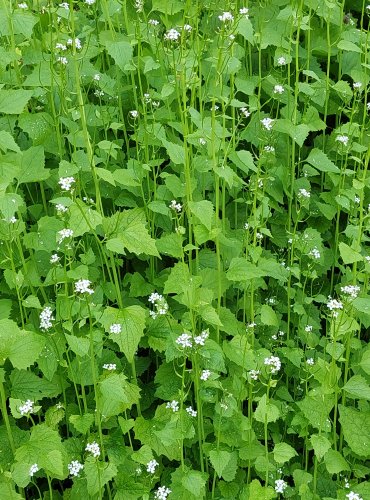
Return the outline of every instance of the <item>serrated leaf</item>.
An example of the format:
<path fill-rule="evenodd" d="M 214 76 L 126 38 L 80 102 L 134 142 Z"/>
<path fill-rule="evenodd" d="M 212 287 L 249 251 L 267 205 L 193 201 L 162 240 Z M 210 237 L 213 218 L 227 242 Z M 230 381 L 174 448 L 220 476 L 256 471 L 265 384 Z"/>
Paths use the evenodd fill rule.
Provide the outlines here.
<path fill-rule="evenodd" d="M 331 443 L 330 442 L 326 437 L 322 435 L 315 434 L 310 437 L 312 447 L 313 445 L 314 452 L 318 459 L 320 461 L 331 447 Z"/>
<path fill-rule="evenodd" d="M 341 424 L 344 437 L 348 445 L 349 445 L 353 452 L 362 457 L 368 457 L 370 454 L 370 412 L 366 411 L 359 411 L 352 408 L 339 405 L 339 410 L 340 416 L 339 420 Z"/>
<path fill-rule="evenodd" d="M 22 113 L 26 105 L 30 99 L 34 91 L 20 89 L 18 90 L 6 90 L 0 89 L 0 113 L 9 114 L 18 114 Z"/>
<path fill-rule="evenodd" d="M 211 463 L 216 472 L 219 477 L 224 479 L 227 481 L 232 481 L 235 476 L 237 468 L 237 456 L 236 452 L 231 452 L 223 450 L 212 450 L 209 455 Z"/>
<path fill-rule="evenodd" d="M 320 171 L 323 172 L 339 173 L 340 171 L 338 167 L 327 157 L 327 155 L 320 150 L 316 148 L 311 150 L 309 155 L 305 161 Z"/>
<path fill-rule="evenodd" d="M 106 417 L 117 415 L 129 408 L 133 405 L 138 403 L 140 396 L 140 389 L 135 385 L 128 383 L 124 374 L 112 374 L 99 383 L 100 401 L 102 414 Z"/>
<path fill-rule="evenodd" d="M 87 482 L 87 491 L 90 497 L 93 497 L 99 493 L 106 484 L 116 476 L 118 471 L 116 466 L 111 463 L 97 461 L 92 457 L 88 457 L 84 464 L 84 470 Z"/>
<path fill-rule="evenodd" d="M 354 250 L 346 244 L 344 242 L 340 242 L 339 247 L 340 255 L 345 265 L 346 264 L 350 264 L 356 262 L 362 261 L 363 260 L 363 256 L 359 253 Z"/>
<path fill-rule="evenodd" d="M 277 406 L 272 402 L 267 400 L 266 394 L 264 394 L 259 401 L 256 409 L 254 413 L 254 419 L 260 422 L 274 422 L 280 418 L 280 412 Z"/>
<path fill-rule="evenodd" d="M 228 280 L 235 281 L 247 281 L 256 278 L 260 277 L 263 275 L 260 269 L 253 263 L 249 262 L 245 259 L 237 257 L 232 259 L 228 270 L 226 274 Z"/>
<path fill-rule="evenodd" d="M 71 415 L 69 418 L 70 423 L 72 424 L 77 431 L 83 434 L 87 433 L 91 427 L 95 419 L 94 415 L 90 413 L 86 413 L 83 415 Z"/>
<path fill-rule="evenodd" d="M 1 130 L 0 133 L 0 149 L 5 152 L 7 150 L 8 150 L 20 153 L 21 151 L 18 145 L 14 140 L 14 139 L 10 133 L 3 130 Z"/>
<path fill-rule="evenodd" d="M 330 449 L 325 455 L 324 460 L 327 469 L 330 474 L 338 474 L 345 470 L 350 470 L 350 467 L 348 463 L 344 458 L 338 451 Z"/>
<path fill-rule="evenodd" d="M 209 230 L 211 230 L 214 213 L 214 209 L 213 205 L 210 201 L 206 200 L 195 202 L 189 202 L 188 206 L 193 215 L 195 215 L 204 226 Z"/>
<path fill-rule="evenodd" d="M 47 179 L 50 175 L 49 169 L 44 169 L 45 161 L 44 150 L 43 146 L 34 146 L 22 152 L 22 155 L 20 163 L 20 168 L 19 172 L 17 176 L 19 183 L 39 182 Z"/>
<path fill-rule="evenodd" d="M 282 464 L 287 462 L 292 458 L 297 455 L 297 453 L 292 446 L 291 446 L 286 443 L 281 442 L 276 444 L 273 451 L 274 459 L 277 463 Z"/>
<path fill-rule="evenodd" d="M 98 225 L 102 223 L 102 217 L 97 211 L 86 205 L 82 202 L 80 200 L 76 200 L 74 204 L 70 206 L 68 210 L 69 216 L 69 223 L 68 227 L 73 230 L 73 237 L 81 236 L 86 233 L 95 230 Z"/>
<path fill-rule="evenodd" d="M 83 357 L 87 355 L 89 351 L 90 347 L 90 340 L 87 338 L 82 337 L 78 337 L 74 335 L 70 335 L 65 333 L 65 337 L 70 348 L 74 353 L 81 357 Z"/>
<path fill-rule="evenodd" d="M 360 375 L 355 375 L 351 377 L 343 387 L 343 389 L 347 394 L 350 398 L 359 399 L 365 399 L 370 400 L 370 386 L 366 379 Z"/>

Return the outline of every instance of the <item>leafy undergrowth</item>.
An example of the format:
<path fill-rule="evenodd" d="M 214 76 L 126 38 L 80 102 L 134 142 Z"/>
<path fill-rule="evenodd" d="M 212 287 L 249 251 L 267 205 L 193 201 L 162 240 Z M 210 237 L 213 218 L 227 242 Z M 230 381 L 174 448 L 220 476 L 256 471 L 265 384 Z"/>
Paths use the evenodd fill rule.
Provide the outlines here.
<path fill-rule="evenodd" d="M 269 0 L 247 3 L 207 0 L 83 0 L 61 3 L 36 0 L 23 3 L 0 0 L 0 361 L 0 471 L 0 499 L 218 499 L 267 500 L 277 498 L 370 500 L 370 349 L 368 345 L 370 321 L 369 270 L 370 189 L 368 17 L 370 10 L 363 1 L 307 0 Z"/>

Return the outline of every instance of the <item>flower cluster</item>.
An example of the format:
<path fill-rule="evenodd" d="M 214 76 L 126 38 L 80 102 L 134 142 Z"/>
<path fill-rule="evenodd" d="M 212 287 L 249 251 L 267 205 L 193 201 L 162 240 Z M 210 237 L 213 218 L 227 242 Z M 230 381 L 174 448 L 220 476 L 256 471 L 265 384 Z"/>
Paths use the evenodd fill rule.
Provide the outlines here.
<path fill-rule="evenodd" d="M 37 463 L 36 463 L 32 465 L 31 464 L 29 471 L 29 476 L 32 477 L 33 477 L 33 475 L 39 471 L 39 467 Z"/>
<path fill-rule="evenodd" d="M 152 318 L 155 319 L 160 315 L 164 315 L 167 314 L 168 310 L 168 305 L 166 301 L 162 295 L 157 293 L 156 291 L 149 296 L 148 301 L 154 305 L 155 311 L 150 311 L 149 313 Z"/>
<path fill-rule="evenodd" d="M 61 187 L 62 190 L 67 191 L 71 191 L 72 187 L 72 186 L 75 182 L 75 178 L 73 177 L 61 177 L 58 182 L 58 183 Z"/>
<path fill-rule="evenodd" d="M 314 247 L 309 253 L 308 255 L 313 258 L 316 259 L 320 259 L 321 256 L 320 251 L 316 248 L 318 247 Z"/>
<path fill-rule="evenodd" d="M 103 364 L 103 369 L 105 369 L 109 371 L 113 371 L 116 370 L 117 367 L 115 363 L 109 363 L 107 364 Z"/>
<path fill-rule="evenodd" d="M 69 46 L 73 46 L 73 42 L 77 50 L 81 50 L 82 48 L 82 44 L 79 38 L 75 38 L 74 40 L 71 38 L 70 37 L 67 41 L 67 45 Z"/>
<path fill-rule="evenodd" d="M 348 295 L 352 298 L 356 298 L 358 295 L 360 291 L 360 287 L 356 285 L 347 285 L 341 287 L 341 292 L 346 295 Z"/>
<path fill-rule="evenodd" d="M 146 471 L 150 473 L 150 474 L 154 474 L 156 469 L 156 468 L 159 464 L 154 458 L 147 463 Z"/>
<path fill-rule="evenodd" d="M 339 310 L 343 309 L 343 305 L 342 302 L 335 299 L 332 299 L 329 295 L 329 301 L 327 302 L 327 306 L 329 310 L 333 312 L 333 316 L 336 317 L 338 316 L 338 310 Z"/>
<path fill-rule="evenodd" d="M 75 477 L 79 476 L 79 472 L 84 468 L 83 464 L 82 464 L 77 460 L 72 460 L 68 465 L 69 474 Z"/>
<path fill-rule="evenodd" d="M 88 443 L 85 448 L 85 451 L 90 452 L 95 458 L 99 457 L 101 453 L 100 450 L 99 444 L 97 442 L 93 441 L 92 443 Z"/>
<path fill-rule="evenodd" d="M 175 201 L 177 200 L 172 200 L 169 206 L 169 208 L 170 208 L 176 212 L 180 213 L 182 209 L 182 205 L 179 203 Z"/>
<path fill-rule="evenodd" d="M 194 338 L 189 334 L 185 332 L 179 336 L 176 340 L 176 343 L 182 348 L 192 348 L 193 346 L 193 342 L 197 345 L 204 346 L 206 341 L 209 336 L 209 331 L 207 330 L 203 330 L 200 335 L 194 337 Z"/>
<path fill-rule="evenodd" d="M 302 197 L 308 199 L 309 199 L 311 195 L 310 192 L 303 188 L 299 189 L 298 193 L 298 197 Z"/>
<path fill-rule="evenodd" d="M 174 400 L 171 400 L 173 401 L 167 403 L 166 406 L 167 409 L 171 409 L 174 413 L 178 411 L 179 409 L 179 405 L 178 401 Z"/>
<path fill-rule="evenodd" d="M 84 279 L 80 279 L 82 280 L 78 280 L 75 284 L 75 293 L 79 293 L 83 294 L 84 293 L 93 294 L 94 292 L 94 290 L 90 288 L 91 282 L 90 280 Z"/>
<path fill-rule="evenodd" d="M 120 334 L 122 330 L 122 328 L 121 324 L 117 323 L 110 325 L 110 333 L 113 334 Z"/>
<path fill-rule="evenodd" d="M 44 330 L 49 330 L 52 326 L 52 322 L 55 319 L 52 314 L 52 309 L 48 306 L 41 311 L 39 318 L 40 318 L 40 328 Z"/>
<path fill-rule="evenodd" d="M 280 94 L 280 95 L 284 93 L 285 90 L 283 86 L 278 84 L 279 85 L 275 85 L 273 90 L 274 94 Z"/>
<path fill-rule="evenodd" d="M 166 500 L 171 491 L 170 489 L 164 486 L 160 486 L 162 487 L 159 487 L 155 493 L 155 494 L 154 498 L 157 500 Z"/>
<path fill-rule="evenodd" d="M 272 375 L 273 374 L 276 374 L 281 368 L 281 362 L 279 357 L 275 356 L 270 356 L 272 357 L 265 358 L 264 363 L 265 365 L 270 366 Z"/>
<path fill-rule="evenodd" d="M 202 370 L 200 377 L 200 380 L 204 381 L 208 380 L 208 379 L 211 375 L 211 371 L 209 370 Z"/>
<path fill-rule="evenodd" d="M 251 379 L 254 380 L 258 380 L 258 377 L 260 373 L 260 370 L 250 370 L 249 373 Z"/>
<path fill-rule="evenodd" d="M 347 499 L 348 497 L 348 500 L 363 500 L 363 499 L 359 494 L 352 491 L 350 491 L 346 496 Z"/>
<path fill-rule="evenodd" d="M 221 16 L 220 14 L 218 17 L 220 21 L 225 23 L 226 22 L 232 22 L 234 19 L 233 15 L 229 12 L 223 12 Z"/>
<path fill-rule="evenodd" d="M 246 118 L 248 118 L 251 114 L 247 107 L 242 107 L 241 106 L 240 111 L 244 116 Z"/>
<path fill-rule="evenodd" d="M 186 412 L 192 417 L 196 417 L 197 415 L 197 411 L 192 408 L 192 406 L 190 406 L 186 408 Z"/>
<path fill-rule="evenodd" d="M 275 120 L 268 117 L 265 118 L 261 120 L 260 121 L 263 126 L 267 131 L 271 131 L 273 124 Z"/>
<path fill-rule="evenodd" d="M 64 239 L 72 237 L 74 233 L 72 229 L 71 229 L 66 228 L 59 231 L 58 232 L 59 236 L 58 241 L 58 243 L 61 243 Z"/>
<path fill-rule="evenodd" d="M 27 415 L 34 412 L 34 406 L 33 408 L 34 402 L 28 399 L 25 402 L 23 405 L 19 406 L 19 411 L 21 415 Z"/>
<path fill-rule="evenodd" d="M 173 41 L 177 41 L 181 35 L 176 29 L 172 28 L 165 33 L 164 38 L 166 40 Z"/>
<path fill-rule="evenodd" d="M 287 487 L 287 483 L 283 480 L 281 479 L 277 479 L 279 480 L 275 480 L 275 489 L 276 493 L 284 493 L 284 491 Z"/>

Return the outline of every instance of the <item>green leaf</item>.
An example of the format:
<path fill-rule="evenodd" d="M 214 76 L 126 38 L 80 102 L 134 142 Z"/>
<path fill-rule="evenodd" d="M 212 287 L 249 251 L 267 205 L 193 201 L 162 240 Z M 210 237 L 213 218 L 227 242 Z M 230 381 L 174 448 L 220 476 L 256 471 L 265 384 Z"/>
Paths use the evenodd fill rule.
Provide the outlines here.
<path fill-rule="evenodd" d="M 340 421 L 342 427 L 344 438 L 354 453 L 363 457 L 368 457 L 370 454 L 370 411 L 359 411 L 352 408 L 339 405 Z"/>
<path fill-rule="evenodd" d="M 347 383 L 343 387 L 343 389 L 347 394 L 350 398 L 359 399 L 365 399 L 370 400 L 370 386 L 364 377 L 360 375 L 355 375 L 349 379 Z"/>
<path fill-rule="evenodd" d="M 311 150 L 309 155 L 305 161 L 314 167 L 318 170 L 322 172 L 326 172 L 339 173 L 340 171 L 338 167 L 327 157 L 327 155 L 320 150 L 316 148 Z"/>
<path fill-rule="evenodd" d="M 111 480 L 116 476 L 118 471 L 116 466 L 111 463 L 97 461 L 92 457 L 88 457 L 84 464 L 84 470 L 87 481 L 87 491 L 90 498 L 95 496 L 100 492 L 102 492 L 103 487 Z"/>
<path fill-rule="evenodd" d="M 313 427 L 323 430 L 330 430 L 330 425 L 328 421 L 328 417 L 334 405 L 334 396 L 331 394 L 325 394 L 324 390 L 316 389 L 312 389 L 302 401 L 296 402 L 304 415 Z"/>
<path fill-rule="evenodd" d="M 245 173 L 247 173 L 251 170 L 255 172 L 257 172 L 257 168 L 254 163 L 253 157 L 250 151 L 240 150 L 238 151 L 233 151 L 229 156 L 230 160 L 241 170 Z"/>
<path fill-rule="evenodd" d="M 340 242 L 339 245 L 340 255 L 345 265 L 346 264 L 350 264 L 356 262 L 362 261 L 363 260 L 363 256 L 359 253 L 354 250 L 346 244 L 344 242 Z"/>
<path fill-rule="evenodd" d="M 19 329 L 15 322 L 7 319 L 0 320 L 0 359 L 3 363 L 7 357 L 10 360 L 15 368 L 21 369 L 25 369 L 32 365 L 37 359 L 45 344 L 45 340 L 43 337 L 32 332 L 28 332 Z"/>
<path fill-rule="evenodd" d="M 189 202 L 188 206 L 193 215 L 197 217 L 202 224 L 210 231 L 212 227 L 212 223 L 214 215 L 214 209 L 213 205 L 210 201 L 206 200 L 195 202 Z"/>
<path fill-rule="evenodd" d="M 362 53 L 362 49 L 352 42 L 347 40 L 340 40 L 337 46 L 337 48 L 341 50 L 353 52 Z"/>
<path fill-rule="evenodd" d="M 370 350 L 368 350 L 363 353 L 362 358 L 359 364 L 364 371 L 369 375 L 370 375 Z M 370 311 L 370 300 L 369 302 L 369 313 Z"/>
<path fill-rule="evenodd" d="M 128 39 L 122 35 L 116 34 L 116 39 L 112 39 L 114 35 L 109 32 L 100 32 L 100 40 L 105 47 L 108 53 L 114 60 L 118 67 L 123 71 L 132 67 L 131 63 L 133 56 L 133 48 Z"/>
<path fill-rule="evenodd" d="M 102 414 L 106 417 L 117 415 L 121 413 L 125 410 L 131 408 L 131 406 L 138 403 L 140 396 L 140 389 L 136 386 L 126 381 L 126 377 L 122 374 L 112 374 L 99 383 L 100 401 Z"/>
<path fill-rule="evenodd" d="M 82 337 L 78 337 L 74 335 L 70 335 L 65 333 L 65 337 L 69 346 L 74 353 L 79 356 L 82 357 L 86 356 L 88 354 L 90 347 L 90 340 L 87 338 Z"/>
<path fill-rule="evenodd" d="M 21 151 L 18 145 L 13 138 L 10 133 L 3 130 L 1 130 L 0 133 L 0 149 L 5 152 L 8 150 L 20 153 Z"/>
<path fill-rule="evenodd" d="M 50 381 L 45 378 L 42 378 L 30 371 L 20 370 L 14 370 L 10 376 L 10 380 L 12 384 L 11 395 L 14 398 L 18 398 L 24 400 L 28 399 L 35 400 L 39 400 L 47 397 L 52 398 L 56 397 L 62 393 L 62 386 L 57 379 Z"/>
<path fill-rule="evenodd" d="M 254 413 L 254 418 L 259 422 L 274 422 L 280 418 L 280 411 L 276 405 L 270 401 L 268 401 L 265 393 L 259 401 L 256 409 Z"/>
<path fill-rule="evenodd" d="M 273 451 L 274 459 L 277 463 L 282 464 L 287 462 L 292 458 L 297 455 L 297 453 L 292 446 L 291 446 L 286 443 L 277 443 L 275 446 Z"/>
<path fill-rule="evenodd" d="M 362 298 L 363 297 L 357 297 L 352 303 L 353 307 L 358 311 L 367 315 L 370 315 L 370 298 L 366 297 Z"/>
<path fill-rule="evenodd" d="M 279 321 L 275 312 L 270 305 L 263 304 L 261 308 L 261 322 L 263 325 L 274 326 L 279 326 Z"/>
<path fill-rule="evenodd" d="M 238 21 L 236 29 L 237 33 L 238 33 L 243 36 L 243 38 L 252 44 L 253 44 L 253 27 L 251 22 L 248 18 L 244 17 L 243 17 Z"/>
<path fill-rule="evenodd" d="M 344 470 L 350 470 L 350 467 L 348 463 L 344 458 L 338 451 L 330 449 L 325 455 L 324 460 L 327 469 L 330 474 L 338 474 Z"/>
<path fill-rule="evenodd" d="M 219 477 L 224 479 L 227 481 L 231 481 L 234 479 L 237 469 L 237 453 L 228 451 L 220 450 L 212 450 L 209 455 L 211 463 L 216 472 Z"/>
<path fill-rule="evenodd" d="M 245 485 L 240 496 L 240 500 L 271 500 L 276 498 L 276 494 L 274 490 L 270 485 L 266 487 L 261 485 L 257 479 L 253 479 L 249 485 Z"/>
<path fill-rule="evenodd" d="M 171 488 L 173 497 L 180 500 L 199 500 L 205 498 L 205 487 L 208 476 L 208 474 L 200 472 L 201 471 L 192 470 L 185 466 L 186 467 L 179 467 L 176 471 L 171 474 Z"/>
<path fill-rule="evenodd" d="M 330 442 L 326 437 L 322 435 L 315 434 L 310 437 L 312 447 L 313 445 L 314 452 L 318 459 L 320 461 L 331 447 L 331 443 Z"/>
<path fill-rule="evenodd" d="M 243 258 L 237 258 L 232 259 L 228 270 L 226 274 L 228 280 L 233 281 L 247 281 L 252 279 L 261 277 L 263 274 L 259 268 L 254 264 L 250 262 Z"/>
<path fill-rule="evenodd" d="M 20 114 L 24 109 L 33 94 L 33 91 L 20 89 L 18 90 L 6 90 L 0 89 L 0 113 L 9 114 Z"/>
<path fill-rule="evenodd" d="M 180 165 L 185 163 L 185 153 L 184 146 L 181 146 L 177 144 L 170 142 L 163 138 L 162 141 L 163 146 L 165 147 L 170 158 L 176 165 Z"/>
<path fill-rule="evenodd" d="M 170 233 L 172 234 L 167 234 L 163 236 L 158 240 L 156 240 L 156 244 L 157 248 L 161 254 L 168 255 L 177 258 L 181 258 L 183 254 L 183 249 L 182 245 L 183 241 L 183 237 L 177 233 Z"/>
<path fill-rule="evenodd" d="M 75 203 L 70 206 L 68 210 L 69 216 L 69 222 L 68 227 L 73 230 L 74 237 L 81 236 L 86 233 L 95 230 L 97 226 L 102 223 L 102 217 L 97 211 L 86 205 L 80 200 L 76 200 Z"/>
<path fill-rule="evenodd" d="M 50 170 L 44 168 L 45 163 L 44 150 L 43 146 L 35 146 L 30 148 L 25 151 L 23 151 L 20 164 L 20 170 L 17 176 L 19 184 L 24 183 L 35 182 L 39 182 L 47 179 L 50 175 Z"/>
<path fill-rule="evenodd" d="M 308 135 L 310 130 L 309 126 L 305 124 L 301 124 L 294 126 L 290 120 L 284 119 L 277 119 L 274 128 L 275 131 L 280 132 L 288 134 L 301 148 Z"/>

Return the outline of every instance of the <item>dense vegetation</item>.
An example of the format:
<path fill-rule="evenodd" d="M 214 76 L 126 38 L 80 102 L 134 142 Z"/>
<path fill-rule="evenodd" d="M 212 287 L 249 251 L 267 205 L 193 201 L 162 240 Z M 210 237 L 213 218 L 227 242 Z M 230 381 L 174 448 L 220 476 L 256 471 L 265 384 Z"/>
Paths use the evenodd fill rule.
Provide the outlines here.
<path fill-rule="evenodd" d="M 72 0 L 63 3 L 32 0 L 22 3 L 0 0 L 0 409 L 0 500 L 33 499 L 195 500 L 204 499 L 268 500 L 278 498 L 370 500 L 370 346 L 369 244 L 370 238 L 369 43 L 368 24 L 370 9 L 362 0 L 260 0 L 247 3 L 209 0 Z"/>

